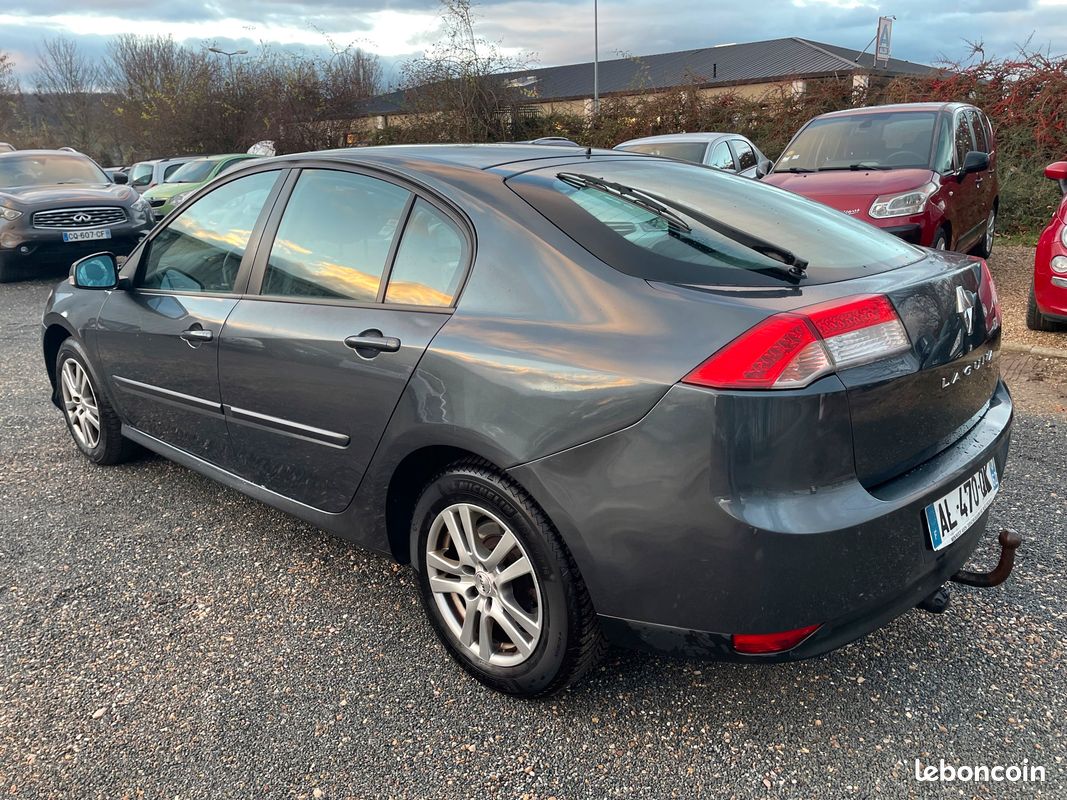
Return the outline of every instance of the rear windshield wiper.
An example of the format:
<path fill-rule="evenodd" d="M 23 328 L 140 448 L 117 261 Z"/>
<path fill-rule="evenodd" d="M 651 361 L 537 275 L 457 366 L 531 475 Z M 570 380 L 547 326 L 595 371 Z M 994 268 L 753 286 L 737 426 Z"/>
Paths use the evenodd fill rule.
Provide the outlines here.
<path fill-rule="evenodd" d="M 579 188 L 594 188 L 619 197 L 665 220 L 669 226 L 687 233 L 691 232 L 691 227 L 668 207 L 645 193 L 626 185 L 579 173 L 564 173 L 557 173 L 557 178 L 567 184 Z"/>
<path fill-rule="evenodd" d="M 659 209 L 656 213 L 669 220 L 677 220 L 684 232 L 691 232 L 691 228 L 673 212 L 679 212 L 727 238 L 774 261 L 780 262 L 783 266 L 772 268 L 773 274 L 782 276 L 796 283 L 804 277 L 808 262 L 787 249 L 721 221 L 699 210 L 646 191 L 587 175 L 576 173 L 558 173 L 557 178 L 571 185 L 596 188 L 616 194 L 644 208 Z M 762 272 L 769 270 L 755 269 Z"/>

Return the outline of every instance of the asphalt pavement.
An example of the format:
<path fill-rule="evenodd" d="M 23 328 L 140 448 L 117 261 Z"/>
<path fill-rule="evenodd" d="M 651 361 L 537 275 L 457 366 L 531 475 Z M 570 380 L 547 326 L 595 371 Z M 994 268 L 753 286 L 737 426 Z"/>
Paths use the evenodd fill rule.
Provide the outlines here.
<path fill-rule="evenodd" d="M 33 798 L 584 798 L 789 798 L 1067 797 L 1067 420 L 1062 406 L 1017 395 L 1019 408 L 1010 460 L 991 526 L 1013 526 L 1026 536 L 1013 579 L 997 590 L 954 589 L 951 609 L 940 617 L 912 610 L 889 626 L 827 657 L 791 665 L 745 666 L 676 660 L 639 652 L 613 651 L 589 680 L 550 701 L 523 702 L 495 694 L 470 680 L 439 647 L 418 605 L 412 573 L 155 456 L 113 468 L 95 468 L 78 453 L 50 402 L 39 350 L 39 318 L 48 282 L 0 285 L 0 797 Z M 928 764 L 1044 766 L 1045 782 L 920 782 L 914 778 L 915 760 Z M 992 533 L 975 562 L 993 561 Z"/>

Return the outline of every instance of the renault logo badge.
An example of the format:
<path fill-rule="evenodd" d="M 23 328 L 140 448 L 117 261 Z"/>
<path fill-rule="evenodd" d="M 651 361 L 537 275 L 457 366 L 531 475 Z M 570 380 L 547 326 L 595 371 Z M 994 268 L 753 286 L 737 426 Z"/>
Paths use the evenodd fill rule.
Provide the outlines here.
<path fill-rule="evenodd" d="M 967 335 L 970 335 L 973 330 L 973 321 L 974 307 L 973 295 L 966 290 L 961 286 L 956 286 L 956 310 L 963 318 Z"/>

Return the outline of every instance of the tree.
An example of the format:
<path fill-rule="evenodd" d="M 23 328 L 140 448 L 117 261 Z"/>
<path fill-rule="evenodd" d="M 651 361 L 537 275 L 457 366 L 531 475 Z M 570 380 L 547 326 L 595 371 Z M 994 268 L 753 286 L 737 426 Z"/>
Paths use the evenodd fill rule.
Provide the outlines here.
<path fill-rule="evenodd" d="M 37 116 L 43 129 L 42 133 L 57 146 L 67 145 L 84 152 L 101 155 L 101 151 L 110 141 L 103 141 L 100 134 L 104 127 L 101 123 L 106 110 L 99 93 L 101 86 L 101 73 L 99 67 L 87 58 L 71 38 L 57 37 L 45 41 L 38 54 L 39 67 L 35 75 L 36 101 L 39 105 Z"/>
<path fill-rule="evenodd" d="M 521 91 L 501 77 L 501 73 L 521 69 L 526 60 L 504 55 L 494 43 L 476 35 L 470 0 L 441 0 L 442 36 L 427 52 L 405 63 L 401 69 L 401 82 L 405 97 L 405 109 L 414 116 L 408 126 L 413 134 L 434 139 L 476 142 L 497 140 L 510 137 L 515 112 L 523 100 Z"/>

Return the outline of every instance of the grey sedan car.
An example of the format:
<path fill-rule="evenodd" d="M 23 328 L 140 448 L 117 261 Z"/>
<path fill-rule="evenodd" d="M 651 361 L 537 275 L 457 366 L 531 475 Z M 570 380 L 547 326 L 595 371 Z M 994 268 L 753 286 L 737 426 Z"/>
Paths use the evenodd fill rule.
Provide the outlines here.
<path fill-rule="evenodd" d="M 54 396 L 78 449 L 95 464 L 114 464 L 146 448 L 363 546 L 413 566 L 428 618 L 447 650 L 475 677 L 498 690 L 525 696 L 550 695 L 587 672 L 608 640 L 736 661 L 781 661 L 818 655 L 863 635 L 931 596 L 960 569 L 981 540 L 1007 457 L 1013 405 L 999 374 L 1000 313 L 990 273 L 982 261 L 921 249 L 805 198 L 722 172 L 620 152 L 523 145 L 371 147 L 257 160 L 201 188 L 118 267 L 107 252 L 82 259 L 49 298 L 43 319 L 43 353 Z"/>
<path fill-rule="evenodd" d="M 716 132 L 695 132 L 653 136 L 630 140 L 617 145 L 614 149 L 683 160 L 738 174 L 744 177 L 758 179 L 768 174 L 773 166 L 773 162 L 763 154 L 755 144 L 740 134 Z"/>

